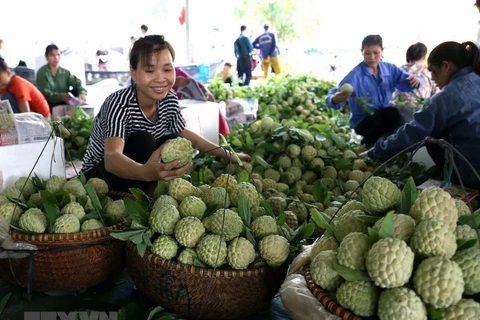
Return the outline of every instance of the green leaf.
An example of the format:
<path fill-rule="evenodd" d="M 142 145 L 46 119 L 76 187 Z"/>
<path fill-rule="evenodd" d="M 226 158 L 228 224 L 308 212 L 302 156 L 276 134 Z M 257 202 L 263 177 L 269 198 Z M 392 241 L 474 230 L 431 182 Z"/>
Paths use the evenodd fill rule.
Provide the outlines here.
<path fill-rule="evenodd" d="M 262 157 L 257 154 L 255 155 L 254 155 L 253 159 L 261 166 L 267 169 L 272 168 L 272 166 L 265 161 Z"/>
<path fill-rule="evenodd" d="M 83 185 L 87 184 L 86 183 L 86 178 L 83 172 L 81 172 L 79 177 L 80 181 L 82 184 Z"/>
<path fill-rule="evenodd" d="M 465 239 L 457 239 L 457 251 L 465 250 L 471 248 L 475 246 L 477 242 L 477 239 L 463 240 Z"/>
<path fill-rule="evenodd" d="M 141 189 L 135 188 L 130 188 L 129 190 L 134 196 L 137 202 L 143 210 L 148 211 L 151 205 L 152 199 L 145 194 Z"/>
<path fill-rule="evenodd" d="M 369 239 L 370 245 L 372 245 L 378 241 L 379 239 L 380 241 L 380 237 L 378 233 L 378 232 L 373 229 L 369 227 L 368 230 Z"/>
<path fill-rule="evenodd" d="M 335 234 L 335 230 L 333 226 L 329 223 L 325 216 L 321 213 L 315 208 L 314 208 L 310 210 L 310 214 L 313 221 L 321 228 L 327 231 L 330 235 L 334 235 Z"/>
<path fill-rule="evenodd" d="M 393 220 L 394 211 L 389 211 L 382 222 L 379 234 L 380 239 L 390 238 L 394 237 Z"/>
<path fill-rule="evenodd" d="M 100 214 L 102 211 L 102 206 L 94 188 L 92 184 L 88 184 L 87 183 L 86 188 L 87 193 L 91 200 L 93 206 L 96 211 Z"/>
<path fill-rule="evenodd" d="M 133 220 L 141 224 L 141 225 L 148 226 L 148 216 L 147 212 L 140 207 L 140 205 L 133 200 L 129 198 L 124 198 L 124 203 L 127 213 L 132 220 Z"/>
<path fill-rule="evenodd" d="M 12 225 L 10 225 L 11 228 L 18 232 L 18 233 L 32 235 L 41 234 L 43 233 L 38 233 L 27 231 L 16 226 Z"/>
<path fill-rule="evenodd" d="M 317 202 L 321 202 L 324 194 L 326 190 L 325 189 L 322 185 L 321 181 L 320 180 L 316 180 L 313 185 L 313 190 L 312 195 L 315 201 Z"/>
<path fill-rule="evenodd" d="M 257 243 L 253 235 L 253 234 L 252 230 L 248 227 L 246 227 L 245 232 L 247 240 L 255 247 L 253 248 L 257 248 Z"/>
<path fill-rule="evenodd" d="M 168 191 L 168 182 L 164 181 L 158 181 L 157 186 L 154 192 L 154 198 L 156 199 L 161 195 L 165 195 Z"/>
<path fill-rule="evenodd" d="M 137 250 L 137 251 L 141 257 L 143 257 L 145 253 L 147 246 L 148 245 L 143 242 L 136 244 Z"/>
<path fill-rule="evenodd" d="M 152 243 L 150 237 L 150 232 L 146 232 L 148 231 L 144 232 L 143 237 L 143 241 L 147 246 L 151 247 L 152 245 Z"/>
<path fill-rule="evenodd" d="M 457 223 L 457 225 L 467 225 L 469 226 L 473 229 L 475 229 L 480 226 L 480 214 L 470 214 L 472 215 L 467 215 L 459 217 Z"/>
<path fill-rule="evenodd" d="M 269 153 L 274 154 L 278 154 L 282 152 L 272 144 L 267 142 L 263 142 L 259 144 L 256 149 L 262 149 Z"/>
<path fill-rule="evenodd" d="M 143 236 L 144 232 L 137 234 L 131 237 L 130 239 L 133 243 L 139 245 L 137 244 L 143 243 Z"/>
<path fill-rule="evenodd" d="M 414 177 L 409 177 L 402 191 L 400 203 L 400 213 L 408 214 L 417 197 L 417 190 L 415 182 L 413 178 Z"/>
<path fill-rule="evenodd" d="M 284 212 L 283 212 L 279 214 L 277 218 L 277 225 L 281 226 L 285 224 L 286 216 Z"/>
<path fill-rule="evenodd" d="M 332 139 L 339 149 L 343 150 L 346 148 L 346 144 L 345 142 L 339 135 L 332 131 L 329 132 L 329 137 Z"/>
<path fill-rule="evenodd" d="M 230 144 L 231 143 L 233 146 L 238 147 L 242 147 L 242 143 L 239 138 L 235 137 L 231 140 Z"/>
<path fill-rule="evenodd" d="M 198 171 L 193 171 L 192 176 L 191 184 L 195 186 L 199 186 L 200 184 L 199 175 Z"/>
<path fill-rule="evenodd" d="M 315 224 L 313 223 L 307 223 L 304 230 L 304 239 L 306 239 L 310 238 L 313 234 L 315 230 Z"/>
<path fill-rule="evenodd" d="M 379 219 L 380 221 L 381 217 L 368 215 L 358 215 L 354 217 L 363 222 L 365 222 L 369 224 L 375 224 Z"/>
<path fill-rule="evenodd" d="M 206 269 L 210 268 L 207 264 L 202 261 L 197 257 L 194 258 L 193 266 L 200 268 L 202 268 Z"/>
<path fill-rule="evenodd" d="M 333 262 L 333 267 L 336 272 L 343 278 L 348 281 L 371 281 L 371 280 L 367 273 L 362 271 L 351 269 L 343 266 L 336 262 Z"/>
<path fill-rule="evenodd" d="M 63 207 L 67 204 L 71 202 L 71 198 L 69 193 L 65 191 L 62 190 L 58 190 L 52 193 L 52 194 L 56 199 L 59 206 L 59 207 Z"/>
<path fill-rule="evenodd" d="M 8 200 L 13 203 L 24 209 L 28 209 L 29 208 L 28 205 L 14 198 L 8 197 L 7 198 Z"/>
<path fill-rule="evenodd" d="M 0 299 L 0 316 L 3 311 L 9 300 L 12 294 L 11 292 L 6 294 Z"/>
<path fill-rule="evenodd" d="M 275 218 L 275 215 L 271 206 L 269 202 L 265 200 L 263 200 L 260 202 L 260 206 L 262 206 L 265 210 L 267 214 L 274 218 Z"/>
<path fill-rule="evenodd" d="M 246 137 L 246 144 L 248 149 L 252 151 L 256 150 L 255 149 L 255 145 L 251 136 L 247 132 Z"/>
<path fill-rule="evenodd" d="M 155 307 L 149 314 L 147 320 L 154 320 L 153 317 L 159 313 L 163 312 L 165 309 L 163 307 L 159 306 Z"/>
<path fill-rule="evenodd" d="M 207 168 L 203 167 L 198 170 L 198 185 L 202 185 L 206 183 L 205 180 L 205 169 Z"/>
<path fill-rule="evenodd" d="M 239 215 L 242 219 L 245 225 L 245 226 L 250 227 L 251 219 L 250 205 L 247 198 L 244 193 L 243 191 L 240 191 L 238 199 L 238 213 Z"/>
<path fill-rule="evenodd" d="M 109 234 L 114 238 L 123 241 L 129 241 L 131 238 L 136 236 L 140 234 L 141 236 L 144 232 L 143 228 L 138 230 L 124 231 L 113 231 Z"/>
<path fill-rule="evenodd" d="M 427 309 L 428 319 L 431 320 L 438 320 L 442 319 L 442 311 L 434 308 L 433 306 L 429 305 L 427 305 Z"/>
<path fill-rule="evenodd" d="M 313 233 L 315 229 L 315 225 L 311 223 L 303 223 L 301 226 L 294 231 L 294 234 L 290 242 L 290 245 L 295 246 L 301 242 L 303 240 L 311 236 Z"/>
<path fill-rule="evenodd" d="M 37 190 L 44 190 L 45 188 L 46 181 L 43 180 L 39 178 L 37 174 L 35 173 L 33 178 L 32 176 L 32 180 Z"/>
<path fill-rule="evenodd" d="M 54 233 L 53 226 L 55 221 L 61 214 L 61 213 L 57 205 L 47 201 L 43 203 L 43 205 L 44 209 L 47 220 L 48 226 L 47 225 L 48 233 Z"/>
<path fill-rule="evenodd" d="M 26 205 L 27 205 L 27 208 L 38 208 L 38 207 L 33 201 L 29 200 Z"/>
<path fill-rule="evenodd" d="M 239 183 L 244 182 L 248 182 L 249 180 L 249 173 L 245 170 L 241 170 L 243 171 L 239 171 L 241 172 L 237 174 L 237 182 Z"/>
<path fill-rule="evenodd" d="M 45 190 L 41 190 L 40 193 L 41 198 L 43 201 L 44 202 L 49 202 L 56 205 L 58 204 L 56 197 L 51 193 L 50 192 Z"/>
<path fill-rule="evenodd" d="M 340 158 L 342 159 L 338 159 L 335 161 L 335 165 L 338 171 L 343 169 L 350 168 L 352 165 L 352 161 L 348 159 Z"/>

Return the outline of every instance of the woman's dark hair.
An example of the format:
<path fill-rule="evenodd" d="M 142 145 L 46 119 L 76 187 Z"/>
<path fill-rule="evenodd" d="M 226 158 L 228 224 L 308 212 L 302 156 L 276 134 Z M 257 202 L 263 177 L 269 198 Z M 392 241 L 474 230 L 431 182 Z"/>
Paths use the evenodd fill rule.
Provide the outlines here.
<path fill-rule="evenodd" d="M 232 64 L 229 62 L 227 62 L 223 65 L 230 67 L 232 67 Z"/>
<path fill-rule="evenodd" d="M 367 46 L 376 45 L 380 46 L 383 51 L 383 41 L 381 36 L 379 35 L 367 35 L 362 41 L 362 45 L 361 50 L 365 50 L 363 49 Z"/>
<path fill-rule="evenodd" d="M 45 57 L 49 57 L 48 56 L 51 52 L 55 50 L 59 50 L 58 46 L 54 44 L 51 44 L 47 46 L 45 50 Z"/>
<path fill-rule="evenodd" d="M 406 52 L 406 59 L 407 63 L 415 62 L 420 60 L 426 56 L 427 52 L 427 48 L 424 43 L 417 42 L 409 47 Z"/>
<path fill-rule="evenodd" d="M 4 72 L 8 70 L 9 70 L 9 68 L 7 64 L 3 58 L 0 58 L 0 72 Z"/>
<path fill-rule="evenodd" d="M 449 42 L 444 42 L 435 47 L 431 52 L 428 58 L 428 65 L 440 66 L 443 61 L 448 61 L 452 63 L 459 69 L 466 67 L 472 67 L 476 73 L 480 75 L 480 56 L 478 47 L 471 41 L 460 43 L 452 41 L 447 41 Z"/>
<path fill-rule="evenodd" d="M 130 56 L 130 65 L 135 71 L 141 58 L 144 65 L 146 65 L 150 60 L 151 55 L 155 53 L 159 52 L 163 50 L 168 50 L 172 56 L 172 60 L 176 59 L 175 58 L 175 52 L 173 48 L 170 43 L 166 41 L 162 35 L 148 35 L 137 40 L 134 44 L 131 51 Z"/>

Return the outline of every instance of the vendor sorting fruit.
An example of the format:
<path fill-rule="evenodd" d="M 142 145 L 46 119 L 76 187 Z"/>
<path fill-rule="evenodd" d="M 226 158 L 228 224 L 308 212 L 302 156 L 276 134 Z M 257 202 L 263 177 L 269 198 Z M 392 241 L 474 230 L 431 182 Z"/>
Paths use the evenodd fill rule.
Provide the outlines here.
<path fill-rule="evenodd" d="M 351 112 L 350 124 L 357 134 L 363 136 L 363 143 L 367 146 L 373 145 L 378 139 L 387 134 L 395 132 L 401 122 L 401 116 L 399 110 L 392 106 L 388 106 L 395 88 L 401 91 L 412 91 L 420 86 L 422 80 L 409 74 L 393 64 L 383 62 L 383 41 L 381 35 L 367 35 L 362 42 L 362 52 L 364 60 L 359 64 L 339 83 L 338 87 L 330 91 L 325 102 L 331 108 L 340 109 L 348 101 Z"/>
<path fill-rule="evenodd" d="M 432 74 L 432 78 L 437 84 L 441 91 L 429 99 L 419 112 L 415 113 L 412 121 L 399 128 L 397 132 L 383 141 L 379 141 L 368 151 L 361 155 L 366 157 L 367 153 L 370 158 L 384 160 L 389 158 L 408 147 L 429 137 L 447 140 L 465 159 L 454 152 L 455 163 L 458 168 L 460 176 L 465 186 L 480 190 L 480 181 L 465 160 L 471 164 L 476 172 L 480 174 L 480 161 L 478 155 L 480 151 L 480 102 L 478 98 L 480 94 L 480 56 L 478 47 L 472 42 L 458 43 L 454 41 L 441 43 L 430 54 L 428 60 L 428 67 Z M 437 166 L 442 170 L 445 163 L 445 156 L 444 149 L 436 143 L 426 143 L 427 151 Z M 458 183 L 458 178 L 454 171 L 451 182 Z"/>
<path fill-rule="evenodd" d="M 120 90 L 108 96 L 95 119 L 90 140 L 84 160 L 83 170 L 87 178 L 98 177 L 106 180 L 111 188 L 118 191 L 126 191 L 130 188 L 149 189 L 153 182 L 160 180 L 168 181 L 184 175 L 191 166 L 193 147 L 218 157 L 230 159 L 231 154 L 186 128 L 186 124 L 181 113 L 177 97 L 172 88 L 176 78 L 174 66 L 175 53 L 173 47 L 161 35 L 149 35 L 136 41 L 130 55 L 130 71 L 134 85 Z M 247 154 L 237 154 L 241 160 L 251 159 Z"/>

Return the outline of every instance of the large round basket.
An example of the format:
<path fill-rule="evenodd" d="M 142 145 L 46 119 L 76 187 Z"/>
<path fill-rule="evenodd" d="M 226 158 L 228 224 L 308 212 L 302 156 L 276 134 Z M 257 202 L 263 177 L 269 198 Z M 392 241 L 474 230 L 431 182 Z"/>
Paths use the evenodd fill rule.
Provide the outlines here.
<path fill-rule="evenodd" d="M 356 315 L 350 311 L 344 308 L 339 304 L 333 298 L 329 296 L 327 292 L 320 287 L 316 285 L 312 279 L 310 271 L 310 265 L 306 265 L 308 266 L 303 267 L 301 272 L 302 272 L 305 278 L 308 287 L 311 292 L 328 311 L 344 320 L 362 320 L 362 318 Z"/>
<path fill-rule="evenodd" d="M 13 239 L 27 242 L 36 246 L 38 250 L 34 255 L 33 259 L 28 258 L 18 259 L 0 259 L 0 272 L 5 279 L 12 283 L 28 288 L 30 282 L 32 290 L 39 291 L 71 291 L 82 290 L 99 284 L 124 269 L 125 265 L 124 249 L 125 250 L 124 242 L 112 238 L 109 232 L 122 228 L 120 224 L 103 229 L 71 234 L 54 234 L 28 235 L 15 232 L 11 233 Z M 31 269 L 33 273 L 29 275 L 31 260 L 33 260 L 33 265 Z"/>
<path fill-rule="evenodd" d="M 179 264 L 175 262 L 164 260 L 146 251 L 143 259 L 138 253 L 135 246 L 129 241 L 126 252 L 127 268 L 138 290 L 147 296 L 151 300 L 172 312 L 189 319 L 240 319 L 266 309 L 280 287 L 286 275 L 287 267 L 272 268 L 268 267 L 248 270 L 219 270 L 205 269 Z"/>

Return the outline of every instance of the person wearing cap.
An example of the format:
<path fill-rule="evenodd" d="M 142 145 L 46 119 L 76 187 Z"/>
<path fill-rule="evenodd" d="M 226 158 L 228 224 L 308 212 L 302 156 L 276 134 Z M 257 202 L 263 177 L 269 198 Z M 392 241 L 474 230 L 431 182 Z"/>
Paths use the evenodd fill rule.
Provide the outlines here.
<path fill-rule="evenodd" d="M 266 22 L 264 25 L 264 33 L 255 39 L 253 43 L 253 48 L 259 48 L 262 58 L 262 67 L 264 74 L 264 79 L 267 79 L 270 70 L 270 66 L 272 66 L 275 74 L 281 74 L 281 69 L 278 57 L 278 53 L 276 39 L 275 35 L 269 31 L 269 26 Z"/>

